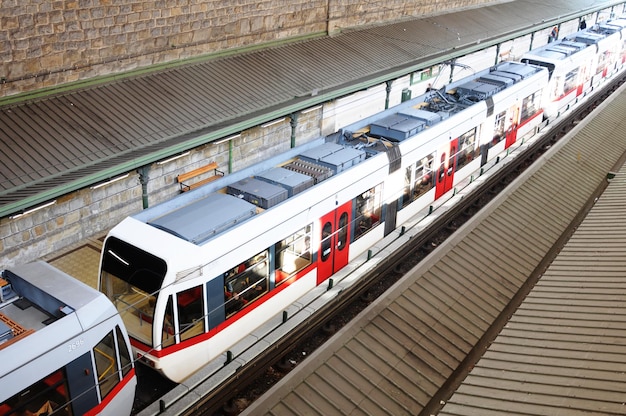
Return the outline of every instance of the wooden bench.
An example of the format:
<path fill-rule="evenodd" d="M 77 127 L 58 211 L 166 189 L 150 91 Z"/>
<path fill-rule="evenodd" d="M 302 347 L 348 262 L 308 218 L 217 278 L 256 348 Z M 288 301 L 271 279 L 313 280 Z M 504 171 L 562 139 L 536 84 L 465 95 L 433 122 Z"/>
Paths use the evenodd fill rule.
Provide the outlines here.
<path fill-rule="evenodd" d="M 177 176 L 177 181 L 181 186 L 181 192 L 185 192 L 191 190 L 215 180 L 223 176 L 224 174 L 223 172 L 217 169 L 218 167 L 217 163 L 213 162 L 212 163 L 198 168 L 186 173 Z M 213 175 L 193 183 L 189 184 L 188 182 L 189 180 L 206 173 L 210 172 L 213 171 Z"/>

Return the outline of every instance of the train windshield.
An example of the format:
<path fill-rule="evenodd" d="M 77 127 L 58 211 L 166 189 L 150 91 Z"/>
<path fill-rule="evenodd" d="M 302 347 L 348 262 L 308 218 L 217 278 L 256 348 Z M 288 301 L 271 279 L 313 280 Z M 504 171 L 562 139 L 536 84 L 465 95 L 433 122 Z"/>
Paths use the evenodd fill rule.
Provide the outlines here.
<path fill-rule="evenodd" d="M 109 237 L 105 243 L 103 251 L 102 267 L 100 277 L 100 290 L 114 303 L 120 314 L 130 335 L 147 345 L 152 346 L 152 324 L 157 297 L 162 285 L 167 269 L 166 264 L 164 260 L 113 237 Z"/>

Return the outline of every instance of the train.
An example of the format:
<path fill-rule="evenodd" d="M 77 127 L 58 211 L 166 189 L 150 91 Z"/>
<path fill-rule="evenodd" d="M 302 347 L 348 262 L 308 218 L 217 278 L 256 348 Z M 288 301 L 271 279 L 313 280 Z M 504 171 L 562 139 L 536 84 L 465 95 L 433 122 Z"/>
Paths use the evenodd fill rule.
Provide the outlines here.
<path fill-rule="evenodd" d="M 624 32 L 626 25 L 626 19 L 621 18 L 611 20 L 577 32 L 556 42 L 552 42 L 528 52 L 522 56 L 521 62 L 538 65 L 548 68 L 550 75 L 550 81 L 544 105 L 544 110 L 547 117 L 556 117 L 575 103 L 577 99 L 592 89 L 624 64 L 626 60 L 626 50 Z"/>
<path fill-rule="evenodd" d="M 0 279 L 0 398 L 0 415 L 129 415 L 132 409 L 137 383 L 130 342 L 124 323 L 113 305 L 103 294 L 44 262 L 38 261 L 2 271 Z"/>
<path fill-rule="evenodd" d="M 176 382 L 181 382 L 317 286 L 324 284 L 338 271 L 437 200 L 453 193 L 456 185 L 517 144 L 536 135 L 549 120 L 558 116 L 607 78 L 622 70 L 626 51 L 625 20 L 617 19 L 573 34 L 524 54 L 519 61 L 506 61 L 436 89 L 340 129 L 314 147 L 302 148 L 218 180 L 215 186 L 198 188 L 125 219 L 107 233 L 100 262 L 99 289 L 115 304 L 127 328 L 135 358 Z"/>

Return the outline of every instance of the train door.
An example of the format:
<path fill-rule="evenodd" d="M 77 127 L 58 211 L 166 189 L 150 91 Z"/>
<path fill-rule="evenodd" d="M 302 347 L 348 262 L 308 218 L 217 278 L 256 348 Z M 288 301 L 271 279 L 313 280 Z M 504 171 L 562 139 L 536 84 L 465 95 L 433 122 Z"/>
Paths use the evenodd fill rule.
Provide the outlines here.
<path fill-rule="evenodd" d="M 458 138 L 450 141 L 448 145 L 444 147 L 440 150 L 440 164 L 437 173 L 437 177 L 435 195 L 435 199 L 437 199 L 447 192 L 452 189 L 454 180 L 454 174 L 456 166 L 456 156 L 458 149 Z"/>
<path fill-rule="evenodd" d="M 350 201 L 335 210 L 325 215 L 321 219 L 321 240 L 318 258 L 317 284 L 321 283 L 342 268 L 348 263 L 350 229 L 352 202 Z"/>

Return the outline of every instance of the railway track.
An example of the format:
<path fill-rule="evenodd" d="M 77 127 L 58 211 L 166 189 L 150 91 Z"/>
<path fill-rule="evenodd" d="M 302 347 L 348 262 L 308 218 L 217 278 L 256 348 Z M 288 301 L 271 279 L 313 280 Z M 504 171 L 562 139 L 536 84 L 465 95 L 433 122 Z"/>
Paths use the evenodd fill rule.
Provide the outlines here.
<path fill-rule="evenodd" d="M 564 136 L 622 84 L 626 78 L 620 77 L 604 85 L 602 89 L 561 119 L 543 127 L 543 135 L 517 157 L 446 213 L 437 218 L 426 230 L 413 238 L 399 250 L 379 263 L 376 268 L 362 278 L 357 286 L 338 295 L 322 309 L 310 317 L 245 367 L 241 367 L 232 377 L 201 398 L 182 415 L 236 415 L 303 360 L 337 330 L 348 322 L 396 282 L 467 221 L 529 166 Z"/>

